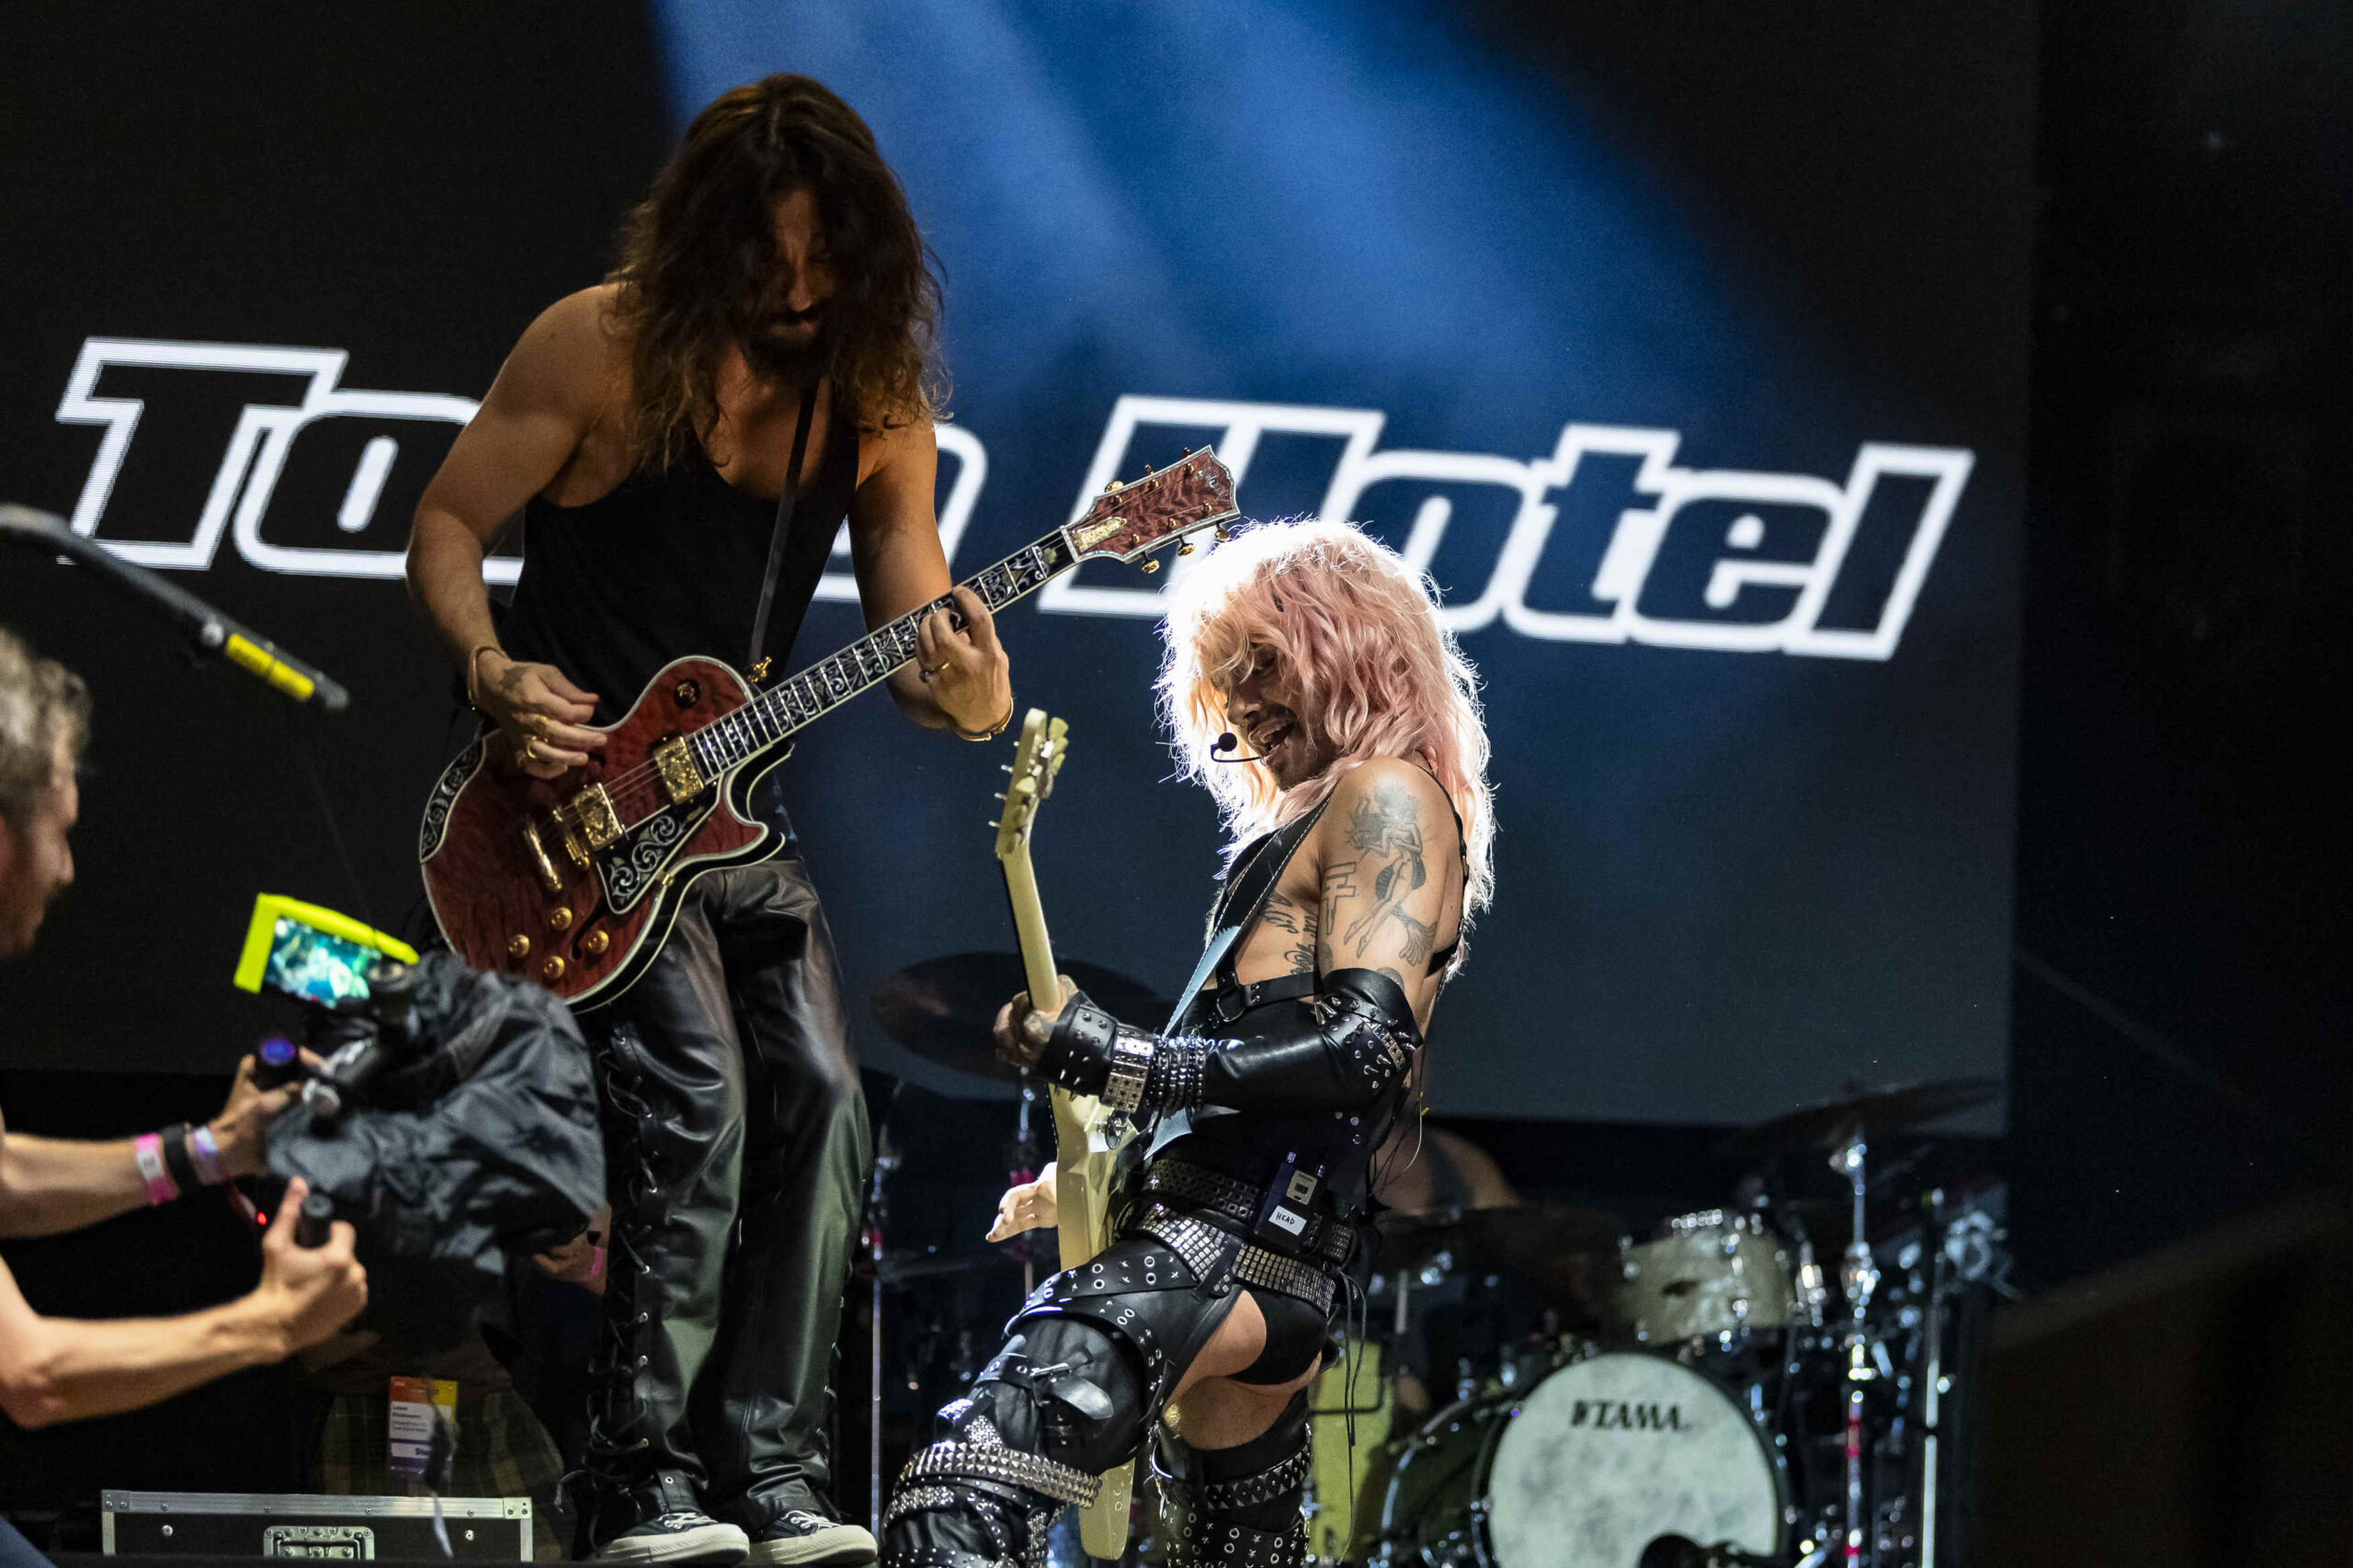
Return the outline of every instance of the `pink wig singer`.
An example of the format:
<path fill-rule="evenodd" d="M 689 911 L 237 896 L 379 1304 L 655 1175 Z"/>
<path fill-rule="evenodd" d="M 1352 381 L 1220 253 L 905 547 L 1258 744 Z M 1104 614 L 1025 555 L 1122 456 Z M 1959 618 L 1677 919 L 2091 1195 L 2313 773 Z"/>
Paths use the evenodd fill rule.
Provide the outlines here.
<path fill-rule="evenodd" d="M 1487 903 L 1492 889 L 1493 811 L 1486 774 L 1489 746 L 1476 696 L 1477 676 L 1438 619 L 1435 588 L 1394 552 L 1350 525 L 1312 521 L 1264 523 L 1234 535 L 1177 579 L 1164 628 L 1165 653 L 1157 689 L 1182 773 L 1206 787 L 1216 800 L 1235 848 L 1313 808 L 1360 761 L 1385 756 L 1415 759 L 1431 769 L 1463 821 L 1468 878 L 1462 924 Z M 1219 687 L 1245 676 L 1262 648 L 1302 692 L 1301 720 L 1331 742 L 1337 761 L 1319 776 L 1284 792 L 1263 764 L 1213 762 L 1211 749 L 1229 726 Z"/>

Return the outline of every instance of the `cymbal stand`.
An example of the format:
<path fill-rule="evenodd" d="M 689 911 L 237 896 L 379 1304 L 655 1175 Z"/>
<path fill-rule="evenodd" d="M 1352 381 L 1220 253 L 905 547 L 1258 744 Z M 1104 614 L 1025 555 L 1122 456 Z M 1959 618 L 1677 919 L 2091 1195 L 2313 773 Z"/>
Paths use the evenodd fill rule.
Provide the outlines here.
<path fill-rule="evenodd" d="M 887 1121 L 879 1129 L 868 1201 L 867 1244 L 872 1269 L 870 1329 L 870 1528 L 879 1537 L 882 1529 L 883 1332 L 884 1234 L 887 1218 L 886 1177 L 900 1165 L 901 1156 L 893 1145 Z"/>
<path fill-rule="evenodd" d="M 1845 1438 L 1845 1503 L 1847 1529 L 1844 1558 L 1849 1568 L 1859 1568 L 1865 1531 L 1863 1495 L 1863 1427 L 1865 1384 L 1877 1375 L 1868 1357 L 1866 1312 L 1879 1278 L 1866 1231 L 1866 1143 L 1858 1127 L 1847 1142 L 1832 1155 L 1831 1168 L 1848 1178 L 1852 1195 L 1852 1232 L 1841 1276 L 1852 1316 L 1845 1338 L 1847 1356 Z"/>
<path fill-rule="evenodd" d="M 1944 1379 L 1943 1352 L 1947 1297 L 1952 1287 L 1944 1189 L 1938 1187 L 1928 1195 L 1928 1216 L 1922 1233 L 1934 1243 L 1925 1324 L 1926 1364 L 1923 1381 L 1922 1458 L 1919 1568 L 1935 1568 L 1937 1553 L 1939 1427 Z"/>
<path fill-rule="evenodd" d="M 1015 1185 L 1037 1179 L 1039 1145 L 1034 1130 L 1033 1117 L 1040 1094 L 1031 1070 L 1024 1066 L 1020 1071 L 1020 1094 L 1014 1163 L 1016 1168 L 1008 1174 Z M 1034 1250 L 1027 1234 L 1016 1239 L 1021 1256 L 1023 1274 L 1023 1293 L 1025 1301 L 1036 1286 Z"/>

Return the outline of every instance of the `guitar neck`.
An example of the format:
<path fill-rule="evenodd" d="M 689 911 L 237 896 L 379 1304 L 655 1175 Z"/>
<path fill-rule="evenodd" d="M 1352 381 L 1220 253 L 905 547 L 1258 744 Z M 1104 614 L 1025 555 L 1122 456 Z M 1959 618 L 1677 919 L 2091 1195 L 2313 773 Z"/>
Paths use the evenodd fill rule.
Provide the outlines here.
<path fill-rule="evenodd" d="M 1062 1001 L 1059 977 L 1037 887 L 1027 839 L 1014 851 L 1002 857 L 1001 863 L 1016 926 L 1029 996 L 1040 1010 L 1058 1011 Z"/>
<path fill-rule="evenodd" d="M 832 655 L 761 691 L 748 704 L 687 737 L 698 765 L 706 778 L 717 778 L 779 746 L 796 732 L 890 676 L 915 658 L 917 627 L 932 611 L 953 608 L 952 597 L 944 597 L 900 616 Z M 1063 531 L 1059 528 L 967 579 L 961 585 L 973 591 L 992 614 L 1039 589 L 1077 559 Z"/>

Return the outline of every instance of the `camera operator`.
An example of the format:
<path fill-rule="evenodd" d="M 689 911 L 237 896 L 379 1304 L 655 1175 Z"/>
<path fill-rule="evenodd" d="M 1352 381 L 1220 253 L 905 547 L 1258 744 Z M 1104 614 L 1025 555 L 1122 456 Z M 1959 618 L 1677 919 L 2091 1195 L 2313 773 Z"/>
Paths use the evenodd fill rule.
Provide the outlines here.
<path fill-rule="evenodd" d="M 336 1222 L 325 1245 L 304 1250 L 294 1244 L 295 1221 L 307 1187 L 292 1182 L 263 1245 L 262 1280 L 249 1295 L 210 1310 L 169 1319 L 85 1321 L 42 1318 L 31 1310 L 0 1263 L 0 1408 L 20 1426 L 31 1427 L 144 1406 L 243 1367 L 275 1361 L 325 1338 L 358 1313 L 367 1300 L 366 1275 L 353 1256 L 353 1227 Z M 264 1170 L 267 1127 L 291 1092 L 257 1090 L 247 1058 L 218 1118 L 201 1128 L 176 1127 L 133 1139 L 92 1142 L 40 1138 L 0 1129 L 0 1236 L 22 1237 L 77 1230 L 143 1204 L 166 1202 L 195 1187 Z M 30 949 L 48 905 L 74 879 L 68 836 L 78 814 L 77 766 L 88 728 L 89 701 L 82 680 L 52 660 L 36 660 L 19 639 L 0 628 L 0 959 L 21 959 Z"/>

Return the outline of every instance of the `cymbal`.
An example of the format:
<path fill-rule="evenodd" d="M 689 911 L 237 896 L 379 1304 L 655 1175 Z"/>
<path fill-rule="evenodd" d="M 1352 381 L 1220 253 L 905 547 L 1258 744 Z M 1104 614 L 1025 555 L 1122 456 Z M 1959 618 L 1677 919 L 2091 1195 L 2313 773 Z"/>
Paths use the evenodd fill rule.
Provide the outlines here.
<path fill-rule="evenodd" d="M 1445 1254 L 1470 1269 L 1495 1269 L 1516 1275 L 1544 1304 L 1591 1316 L 1618 1269 L 1620 1224 L 1610 1213 L 1551 1202 L 1534 1201 L 1464 1211 L 1447 1208 L 1420 1214 L 1386 1213 L 1379 1217 L 1370 1244 L 1373 1268 L 1385 1273 L 1417 1267 Z"/>
<path fill-rule="evenodd" d="M 1010 1082 L 1019 1081 L 1019 1070 L 996 1059 L 991 1047 L 990 1031 L 997 1009 L 1028 985 L 1021 959 L 1013 953 L 974 952 L 928 958 L 886 978 L 874 992 L 870 1009 L 877 1024 L 894 1040 L 928 1062 L 951 1069 Z M 1064 959 L 1058 966 L 1099 1006 L 1124 1023 L 1157 1029 L 1174 1007 L 1137 982 L 1103 966 Z"/>
<path fill-rule="evenodd" d="M 2003 1094 L 2003 1081 L 1990 1077 L 1929 1081 L 1805 1107 L 1734 1133 L 1717 1148 L 1719 1157 L 1732 1157 L 1805 1150 L 1836 1151 L 1857 1136 L 1893 1131 L 1917 1123 L 1935 1120 L 1992 1102 Z"/>

